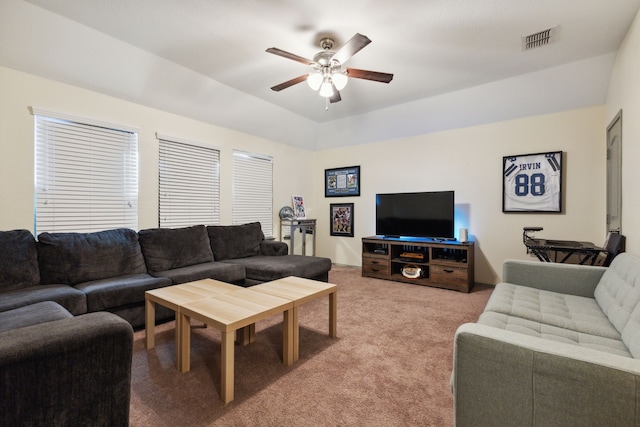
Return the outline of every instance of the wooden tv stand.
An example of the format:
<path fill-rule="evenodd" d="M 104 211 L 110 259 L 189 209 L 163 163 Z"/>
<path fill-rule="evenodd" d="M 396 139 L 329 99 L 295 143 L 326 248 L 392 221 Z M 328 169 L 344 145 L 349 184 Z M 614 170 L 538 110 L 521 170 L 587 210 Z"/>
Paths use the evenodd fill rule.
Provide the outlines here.
<path fill-rule="evenodd" d="M 380 236 L 362 238 L 362 276 L 377 278 L 420 285 L 437 287 L 466 292 L 470 292 L 474 284 L 474 242 L 462 243 L 455 241 L 450 241 L 416 238 L 395 238 Z M 411 267 L 418 267 L 422 270 L 420 276 L 412 279 L 402 274 L 403 268 L 408 266 L 411 273 Z"/>

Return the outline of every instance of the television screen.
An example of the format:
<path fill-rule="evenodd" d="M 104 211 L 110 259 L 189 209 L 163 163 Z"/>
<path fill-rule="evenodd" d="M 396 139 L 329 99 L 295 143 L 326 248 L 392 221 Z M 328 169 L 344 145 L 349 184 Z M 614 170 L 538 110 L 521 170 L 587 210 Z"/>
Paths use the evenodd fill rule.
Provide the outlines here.
<path fill-rule="evenodd" d="M 376 194 L 376 234 L 388 237 L 415 237 L 441 239 L 454 239 L 454 191 L 440 191 L 436 192 L 425 192 Z"/>

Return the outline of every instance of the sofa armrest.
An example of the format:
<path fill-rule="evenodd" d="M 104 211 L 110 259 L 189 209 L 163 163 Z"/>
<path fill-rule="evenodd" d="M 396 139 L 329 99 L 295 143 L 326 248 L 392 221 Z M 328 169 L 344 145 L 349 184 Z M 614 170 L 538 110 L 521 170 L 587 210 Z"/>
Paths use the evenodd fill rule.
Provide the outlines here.
<path fill-rule="evenodd" d="M 491 425 L 598 425 L 637 426 L 640 420 L 635 408 L 640 395 L 640 361 L 569 344 L 561 343 L 477 324 L 464 324 L 456 331 L 454 349 L 454 372 L 452 376 L 452 388 L 454 395 L 454 413 L 457 427 Z"/>
<path fill-rule="evenodd" d="M 569 264 L 536 262 L 508 259 L 503 264 L 503 281 L 508 283 L 525 286 L 567 294 L 593 298 L 595 288 L 607 268 L 603 267 Z"/>
<path fill-rule="evenodd" d="M 131 326 L 124 320 L 112 313 L 98 312 L 12 330 L 0 333 L 0 411 L 4 425 L 70 425 L 127 426 L 129 422 L 133 333 Z"/>
<path fill-rule="evenodd" d="M 267 256 L 280 256 L 287 255 L 289 250 L 288 245 L 284 242 L 273 240 L 263 240 L 260 244 L 260 254 Z"/>

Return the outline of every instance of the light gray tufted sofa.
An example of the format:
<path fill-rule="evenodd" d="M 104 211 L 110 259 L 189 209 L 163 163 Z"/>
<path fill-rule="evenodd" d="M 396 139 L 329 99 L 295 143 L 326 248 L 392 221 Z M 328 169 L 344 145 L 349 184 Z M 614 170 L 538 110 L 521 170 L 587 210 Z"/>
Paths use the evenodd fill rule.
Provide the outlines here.
<path fill-rule="evenodd" d="M 624 252 L 615 258 L 609 268 L 510 260 L 504 262 L 503 282 L 497 285 L 477 323 L 462 325 L 455 334 L 452 385 L 456 426 L 640 426 L 640 258 Z"/>

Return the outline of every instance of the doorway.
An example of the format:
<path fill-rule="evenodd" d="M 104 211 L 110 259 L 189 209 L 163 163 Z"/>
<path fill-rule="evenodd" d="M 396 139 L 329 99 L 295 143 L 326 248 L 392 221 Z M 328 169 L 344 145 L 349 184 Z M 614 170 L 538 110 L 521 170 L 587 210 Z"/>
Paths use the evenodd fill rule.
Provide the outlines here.
<path fill-rule="evenodd" d="M 607 142 L 606 187 L 607 209 L 606 222 L 607 220 L 607 232 L 621 233 L 621 224 L 622 194 L 621 190 L 622 180 L 621 172 L 622 162 L 622 150 L 621 146 L 622 140 L 622 110 L 620 110 L 611 122 L 607 128 Z"/>

